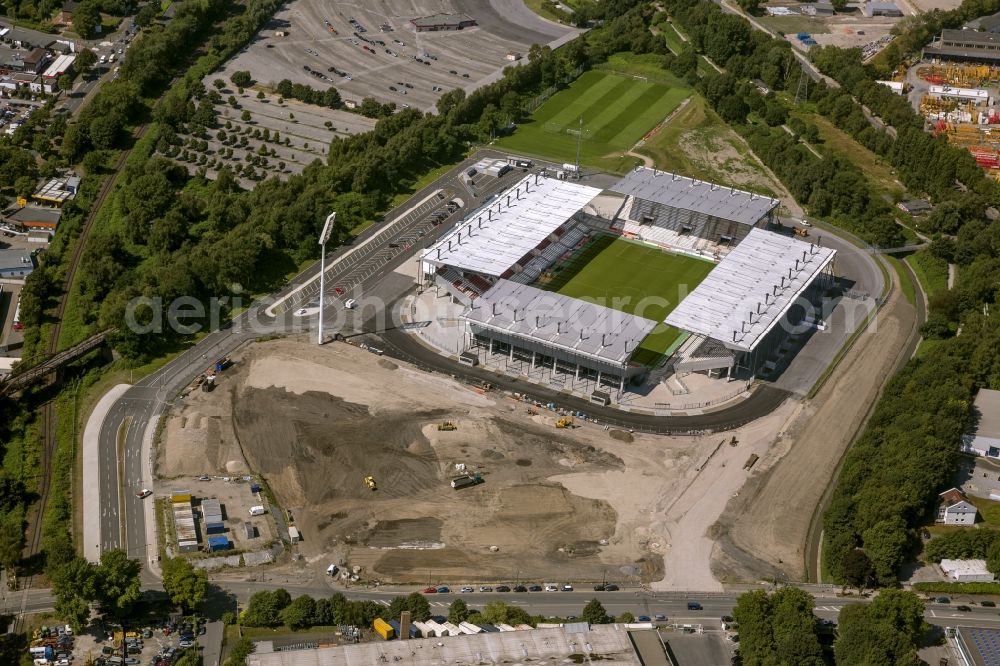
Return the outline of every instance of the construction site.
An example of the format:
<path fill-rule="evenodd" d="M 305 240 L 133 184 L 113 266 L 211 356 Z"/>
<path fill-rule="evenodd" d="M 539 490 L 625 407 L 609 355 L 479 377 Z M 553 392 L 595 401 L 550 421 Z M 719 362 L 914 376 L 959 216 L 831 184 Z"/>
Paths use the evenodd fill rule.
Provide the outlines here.
<path fill-rule="evenodd" d="M 1000 126 L 1000 109 L 996 105 L 996 95 L 1000 82 L 1000 67 L 992 65 L 951 63 L 918 65 L 916 75 L 923 84 L 914 96 L 918 99 L 918 109 L 927 119 L 935 136 L 944 136 L 949 143 L 966 148 L 982 168 L 995 178 L 1000 179 Z"/>

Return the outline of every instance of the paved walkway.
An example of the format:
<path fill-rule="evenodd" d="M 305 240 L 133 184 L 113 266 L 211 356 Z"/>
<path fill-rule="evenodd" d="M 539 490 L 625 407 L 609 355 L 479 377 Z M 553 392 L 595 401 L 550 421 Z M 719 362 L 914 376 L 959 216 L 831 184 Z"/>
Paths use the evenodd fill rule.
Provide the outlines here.
<path fill-rule="evenodd" d="M 97 562 L 100 554 L 101 534 L 100 468 L 99 463 L 100 433 L 102 425 L 110 410 L 131 386 L 127 384 L 118 384 L 103 396 L 89 416 L 83 435 L 83 466 L 82 475 L 83 497 L 83 534 L 84 554 L 89 561 Z"/>

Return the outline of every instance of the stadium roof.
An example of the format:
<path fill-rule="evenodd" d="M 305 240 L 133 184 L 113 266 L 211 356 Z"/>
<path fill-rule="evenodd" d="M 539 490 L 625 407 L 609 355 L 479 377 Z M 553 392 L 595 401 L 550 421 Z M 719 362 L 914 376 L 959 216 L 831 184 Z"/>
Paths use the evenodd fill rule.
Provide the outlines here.
<path fill-rule="evenodd" d="M 585 301 L 506 280 L 499 280 L 494 286 L 464 311 L 461 317 L 470 323 L 507 334 L 539 341 L 564 350 L 623 367 L 640 343 L 656 326 L 657 322 Z"/>
<path fill-rule="evenodd" d="M 683 330 L 707 336 L 720 341 L 730 349 L 752 351 L 788 310 L 797 298 L 833 259 L 835 250 L 755 228 L 718 265 L 666 318 L 665 323 Z"/>
<path fill-rule="evenodd" d="M 500 276 L 537 246 L 591 200 L 601 193 L 600 189 L 556 179 L 529 175 L 488 204 L 475 211 L 423 254 L 424 261 L 493 276 Z"/>
<path fill-rule="evenodd" d="M 645 167 L 637 167 L 612 187 L 610 191 L 681 209 L 689 210 L 749 225 L 753 225 L 779 205 L 779 201 L 769 197 Z"/>

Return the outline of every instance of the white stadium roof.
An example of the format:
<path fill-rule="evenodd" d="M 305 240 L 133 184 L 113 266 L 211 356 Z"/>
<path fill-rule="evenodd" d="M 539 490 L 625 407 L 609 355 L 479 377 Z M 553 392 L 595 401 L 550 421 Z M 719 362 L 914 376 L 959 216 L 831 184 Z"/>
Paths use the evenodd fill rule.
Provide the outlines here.
<path fill-rule="evenodd" d="M 683 330 L 716 339 L 732 350 L 752 351 L 769 331 L 778 323 L 794 302 L 833 259 L 837 251 L 760 229 L 754 228 L 666 318 L 665 323 Z"/>
<path fill-rule="evenodd" d="M 779 201 L 769 197 L 645 167 L 638 167 L 612 186 L 609 191 L 677 208 L 696 212 L 752 226 L 779 205 Z"/>
<path fill-rule="evenodd" d="M 527 254 L 589 202 L 601 193 L 600 189 L 556 179 L 528 175 L 487 205 L 473 212 L 437 243 L 424 252 L 421 259 L 436 265 L 446 265 L 491 276 L 500 276 Z"/>
<path fill-rule="evenodd" d="M 502 279 L 462 313 L 461 317 L 472 324 L 523 338 L 530 338 L 567 351 L 623 367 L 638 345 L 656 327 L 657 322 L 582 300 Z"/>

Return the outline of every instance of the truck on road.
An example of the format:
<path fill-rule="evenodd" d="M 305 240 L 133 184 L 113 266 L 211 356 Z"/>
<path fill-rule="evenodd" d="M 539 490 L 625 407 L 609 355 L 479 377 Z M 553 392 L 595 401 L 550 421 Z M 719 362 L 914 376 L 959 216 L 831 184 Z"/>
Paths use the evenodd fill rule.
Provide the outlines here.
<path fill-rule="evenodd" d="M 456 490 L 484 483 L 481 474 L 477 472 L 478 473 L 473 473 L 454 478 L 451 481 L 451 487 Z"/>

